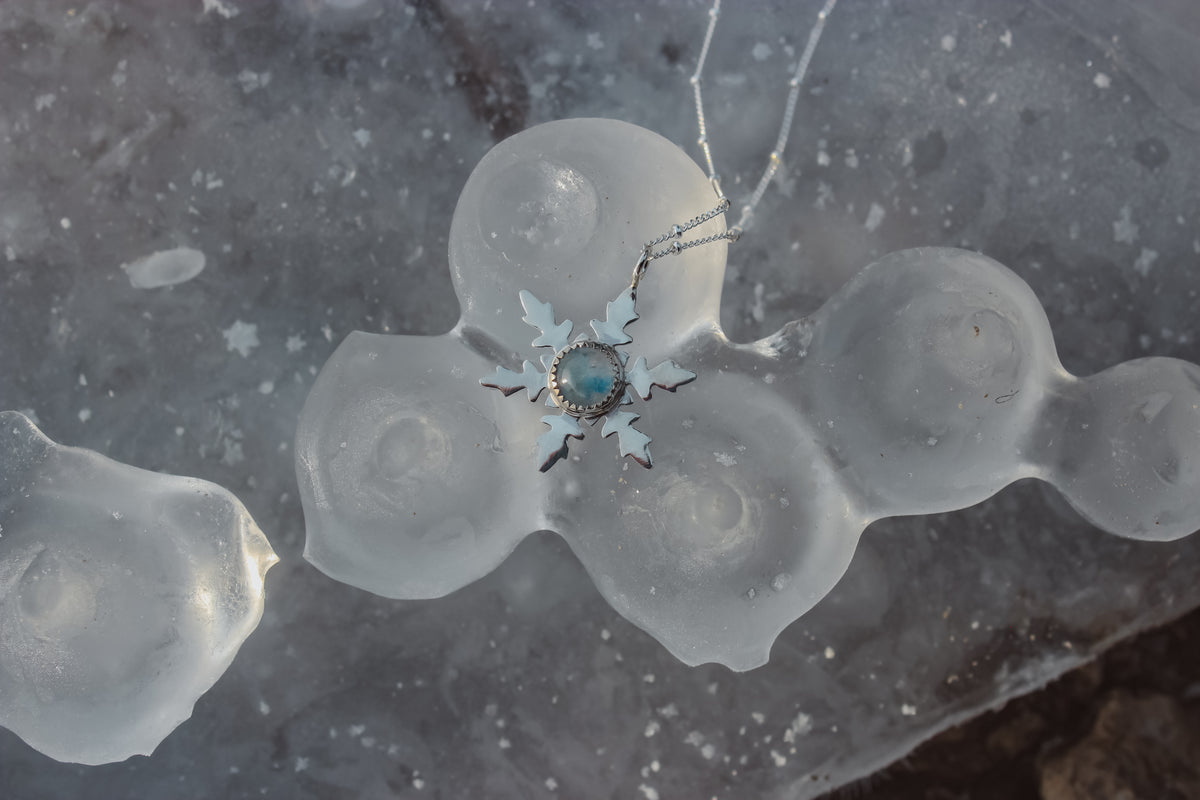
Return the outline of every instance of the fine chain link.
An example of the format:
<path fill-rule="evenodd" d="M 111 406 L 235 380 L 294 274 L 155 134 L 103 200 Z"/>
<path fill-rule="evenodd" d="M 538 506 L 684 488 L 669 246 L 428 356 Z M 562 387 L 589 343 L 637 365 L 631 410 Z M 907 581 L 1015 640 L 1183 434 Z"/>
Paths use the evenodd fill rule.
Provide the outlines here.
<path fill-rule="evenodd" d="M 780 166 L 793 122 L 800 88 L 828 18 L 838 0 L 826 0 L 810 33 L 796 69 L 788 81 L 789 91 L 779 132 L 773 150 L 769 153 L 767 165 L 753 193 L 741 209 L 737 224 L 722 233 L 686 242 L 678 241 L 683 234 L 705 222 L 728 211 L 731 204 L 721 189 L 720 178 L 716 171 L 708 138 L 707 123 L 703 105 L 702 76 L 719 16 L 721 0 L 714 0 L 696 68 L 688 80 L 693 89 L 699 133 L 697 142 L 705 156 L 709 180 L 719 200 L 717 207 L 694 218 L 684 225 L 674 225 L 670 230 L 645 245 L 635 267 L 631 288 L 634 293 L 650 262 L 666 255 L 678 254 L 690 248 L 724 240 L 732 243 L 739 239 Z M 672 239 L 676 240 L 672 245 L 657 251 L 652 248 Z"/>

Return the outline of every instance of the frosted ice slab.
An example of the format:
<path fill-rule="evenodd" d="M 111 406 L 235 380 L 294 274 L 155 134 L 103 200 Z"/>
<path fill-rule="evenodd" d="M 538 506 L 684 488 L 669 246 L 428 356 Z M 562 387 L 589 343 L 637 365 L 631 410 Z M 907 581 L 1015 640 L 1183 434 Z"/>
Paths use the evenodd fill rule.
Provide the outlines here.
<path fill-rule="evenodd" d="M 153 473 L 118 463 L 94 452 L 54 444 L 20 413 L 0 412 L 0 721 L 36 749 L 57 760 L 93 764 L 121 761 L 135 754 L 149 755 L 166 736 L 191 715 L 194 703 L 222 675 L 263 614 L 263 575 L 278 558 L 242 504 L 225 489 L 196 479 Z"/>
<path fill-rule="evenodd" d="M 543 528 L 566 539 L 608 602 L 690 665 L 714 661 L 742 671 L 765 664 L 777 634 L 821 600 L 845 573 L 864 527 L 882 517 L 950 511 L 977 503 L 1022 477 L 1049 481 L 1089 520 L 1113 534 L 1143 540 L 1174 540 L 1200 528 L 1200 366 L 1166 357 L 1135 360 L 1080 379 L 1060 366 L 1046 315 L 1030 288 L 1010 270 L 978 253 L 937 247 L 892 253 L 866 268 L 814 314 L 754 343 L 728 341 L 718 320 L 726 245 L 698 248 L 653 264 L 641 287 L 630 349 L 654 364 L 669 358 L 699 375 L 666 401 L 628 406 L 655 445 L 655 466 L 645 470 L 584 424 L 565 433 L 567 460 L 544 473 L 538 439 L 565 417 L 548 416 L 532 377 L 526 392 L 507 398 L 482 386 L 535 374 L 535 348 L 566 335 L 555 321 L 597 319 L 626 285 L 641 242 L 713 205 L 707 178 L 681 150 L 650 131 L 610 120 L 582 119 L 542 124 L 500 143 L 481 162 L 465 185 L 452 223 L 448 254 L 463 316 L 452 332 L 436 338 L 351 334 L 323 368 L 302 412 L 295 451 L 307 528 L 306 557 L 332 577 L 395 599 L 446 595 L 494 569 L 524 536 Z M 552 305 L 556 317 L 531 312 L 523 290 Z M 722 230 L 719 218 L 694 231 L 698 237 Z"/>

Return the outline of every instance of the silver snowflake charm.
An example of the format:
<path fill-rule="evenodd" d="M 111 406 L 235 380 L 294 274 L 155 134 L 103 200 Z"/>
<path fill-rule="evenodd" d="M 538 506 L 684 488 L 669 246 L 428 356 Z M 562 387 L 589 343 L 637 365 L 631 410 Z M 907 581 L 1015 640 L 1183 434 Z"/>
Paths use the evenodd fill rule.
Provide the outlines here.
<path fill-rule="evenodd" d="M 668 360 L 651 369 L 641 356 L 627 369 L 628 355 L 616 348 L 633 341 L 623 328 L 638 318 L 632 289 L 627 289 L 607 305 L 605 321 L 591 320 L 593 336 L 581 335 L 570 343 L 573 323 L 568 320 L 556 325 L 552 306 L 524 290 L 519 295 L 526 314 L 522 320 L 541 332 L 531 345 L 552 351 L 540 356 L 541 368 L 525 359 L 520 373 L 500 366 L 480 383 L 510 395 L 524 388 L 530 401 L 536 402 L 544 389 L 550 392 L 545 405 L 560 409 L 560 414 L 541 417 L 549 429 L 538 438 L 538 463 L 544 473 L 567 454 L 567 439 L 584 437 L 583 421 L 591 425 L 603 417 L 602 438 L 617 434 L 621 456 L 627 455 L 646 468 L 652 467 L 648 436 L 631 426 L 640 416 L 620 408 L 632 403 L 632 392 L 648 401 L 654 385 L 670 391 L 695 379 L 697 375 Z"/>

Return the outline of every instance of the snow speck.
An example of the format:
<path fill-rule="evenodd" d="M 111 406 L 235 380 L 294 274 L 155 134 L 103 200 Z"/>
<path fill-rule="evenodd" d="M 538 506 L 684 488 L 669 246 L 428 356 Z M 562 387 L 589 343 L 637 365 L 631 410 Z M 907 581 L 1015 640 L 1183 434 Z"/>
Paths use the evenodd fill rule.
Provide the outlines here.
<path fill-rule="evenodd" d="M 86 422 L 91 419 L 92 415 L 92 411 L 88 408 L 82 408 L 78 413 L 78 417 L 81 422 Z"/>
<path fill-rule="evenodd" d="M 643 734 L 645 738 L 650 738 L 657 734 L 661 729 L 661 724 L 656 720 L 650 720 L 645 727 Z"/>
<path fill-rule="evenodd" d="M 1139 233 L 1139 226 L 1132 219 L 1132 212 L 1130 206 L 1126 205 L 1120 210 L 1118 219 L 1112 223 L 1114 239 L 1115 242 L 1131 244 L 1135 242 Z"/>
<path fill-rule="evenodd" d="M 854 169 L 858 168 L 859 164 L 859 159 L 854 149 L 852 148 L 846 150 L 844 161 L 847 167 Z"/>
<path fill-rule="evenodd" d="M 787 758 L 775 750 L 771 750 L 770 755 L 776 767 L 784 767 L 787 763 Z"/>
<path fill-rule="evenodd" d="M 1013 38 L 1011 30 L 1006 29 L 1004 33 L 999 38 L 1000 42 L 1007 48 L 1012 48 Z"/>
<path fill-rule="evenodd" d="M 1099 89 L 1107 89 L 1111 87 L 1111 79 L 1107 74 L 1100 72 L 1094 76 L 1093 82 Z"/>
<path fill-rule="evenodd" d="M 601 36 L 598 32 L 592 32 L 587 34 L 586 41 L 588 48 L 595 50 L 601 50 L 605 46 Z"/>
<path fill-rule="evenodd" d="M 132 286 L 139 289 L 153 289 L 182 283 L 192 279 L 202 272 L 206 264 L 206 256 L 201 252 L 192 248 L 180 247 L 169 250 L 157 251 L 120 266 L 126 274 Z"/>
<path fill-rule="evenodd" d="M 558 786 L 557 781 L 552 777 L 548 777 L 544 782 L 546 789 L 553 792 L 557 790 Z"/>
<path fill-rule="evenodd" d="M 39 112 L 51 108 L 56 100 L 56 95 L 52 93 L 48 93 L 37 96 L 34 102 L 36 111 Z"/>
<path fill-rule="evenodd" d="M 864 225 L 868 232 L 873 232 L 877 230 L 886 216 L 886 211 L 881 205 L 873 202 L 870 207 Z"/>
<path fill-rule="evenodd" d="M 414 789 L 421 790 L 425 787 L 425 781 L 418 777 L 414 777 L 411 782 Z"/>
<path fill-rule="evenodd" d="M 257 334 L 257 325 L 246 323 L 238 319 L 230 327 L 222 332 L 228 350 L 237 352 L 247 358 L 252 350 L 258 347 L 260 343 Z"/>
<path fill-rule="evenodd" d="M 504 737 L 501 737 L 498 741 L 498 745 L 499 749 L 503 750 L 507 750 L 511 748 L 511 741 Z"/>
<path fill-rule="evenodd" d="M 828 660 L 832 660 L 836 656 L 834 648 L 827 646 L 824 650 L 824 657 Z"/>
<path fill-rule="evenodd" d="M 1133 266 L 1136 272 L 1143 278 L 1147 277 L 1159 255 L 1157 251 L 1143 247 Z"/>
<path fill-rule="evenodd" d="M 942 50 L 948 53 L 956 51 L 957 41 L 954 35 L 947 34 L 941 37 L 940 44 Z"/>
<path fill-rule="evenodd" d="M 773 53 L 772 49 L 766 42 L 757 42 L 752 49 L 752 57 L 758 62 L 762 62 L 768 59 Z"/>
<path fill-rule="evenodd" d="M 752 712 L 751 717 L 756 724 L 760 725 L 764 724 L 766 718 L 764 714 L 760 712 Z"/>
<path fill-rule="evenodd" d="M 260 700 L 258 706 L 259 713 L 264 716 L 269 715 L 271 711 L 271 708 L 268 703 L 264 700 Z"/>
<path fill-rule="evenodd" d="M 717 462 L 723 466 L 729 467 L 737 464 L 736 458 L 729 453 L 714 452 L 713 455 Z"/>
<path fill-rule="evenodd" d="M 902 715 L 907 716 L 915 716 L 917 712 L 916 706 L 908 704 L 903 704 L 901 707 L 901 711 Z"/>
<path fill-rule="evenodd" d="M 812 717 L 806 713 L 798 712 L 796 716 L 791 722 L 783 737 L 786 743 L 794 743 L 798 737 L 804 736 L 810 733 L 813 729 Z"/>
<path fill-rule="evenodd" d="M 304 757 L 298 757 L 295 759 L 294 770 L 295 773 L 299 773 L 307 770 L 309 763 L 309 759 Z"/>
<path fill-rule="evenodd" d="M 258 73 L 248 69 L 243 69 L 237 76 L 237 80 L 245 94 L 249 94 L 257 90 L 267 87 L 271 80 L 271 72 L 266 72 Z"/>
<path fill-rule="evenodd" d="M 783 591 L 791 577 L 786 572 L 775 575 L 771 582 L 771 589 L 777 592 Z M 781 503 L 785 498 L 781 498 Z"/>
<path fill-rule="evenodd" d="M 750 309 L 751 316 L 755 322 L 762 323 L 765 318 L 765 311 L 764 300 L 765 288 L 764 284 L 760 282 L 755 284 L 754 291 L 754 299 Z"/>
<path fill-rule="evenodd" d="M 69 230 L 72 225 L 71 220 L 65 217 L 60 220 L 60 225 L 63 230 Z"/>
<path fill-rule="evenodd" d="M 290 335 L 285 342 L 285 346 L 287 353 L 292 354 L 299 352 L 304 349 L 306 342 L 300 335 Z"/>
<path fill-rule="evenodd" d="M 600 632 L 600 636 L 603 641 L 609 641 L 611 638 L 611 633 L 607 628 L 603 628 Z"/>
<path fill-rule="evenodd" d="M 818 151 L 817 158 L 817 162 L 819 166 L 826 167 L 831 164 L 831 159 L 828 153 L 823 149 Z"/>
<path fill-rule="evenodd" d="M 360 148 L 364 148 L 368 146 L 372 139 L 371 134 L 367 129 L 359 128 L 352 133 L 353 137 Z"/>
<path fill-rule="evenodd" d="M 638 788 L 646 800 L 659 800 L 659 794 L 656 789 L 645 784 L 641 784 Z"/>
<path fill-rule="evenodd" d="M 258 390 L 262 395 L 269 395 L 274 392 L 275 386 L 272 381 L 267 380 L 260 383 Z"/>

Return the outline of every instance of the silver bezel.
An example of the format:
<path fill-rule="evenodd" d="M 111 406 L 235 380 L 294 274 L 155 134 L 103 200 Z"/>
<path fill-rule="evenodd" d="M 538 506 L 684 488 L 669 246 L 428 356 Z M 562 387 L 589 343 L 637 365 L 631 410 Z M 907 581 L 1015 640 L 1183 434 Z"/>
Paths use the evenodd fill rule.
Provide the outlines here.
<path fill-rule="evenodd" d="M 591 340 L 583 340 L 570 345 L 556 353 L 548 372 L 548 387 L 554 402 L 566 413 L 576 417 L 589 418 L 601 416 L 614 408 L 620 401 L 625 391 L 626 385 L 624 371 L 620 356 L 612 346 Z M 582 406 L 569 402 L 563 395 L 557 378 L 560 361 L 569 353 L 584 348 L 589 348 L 603 351 L 612 365 L 614 381 L 612 391 L 599 403 L 588 406 Z"/>

